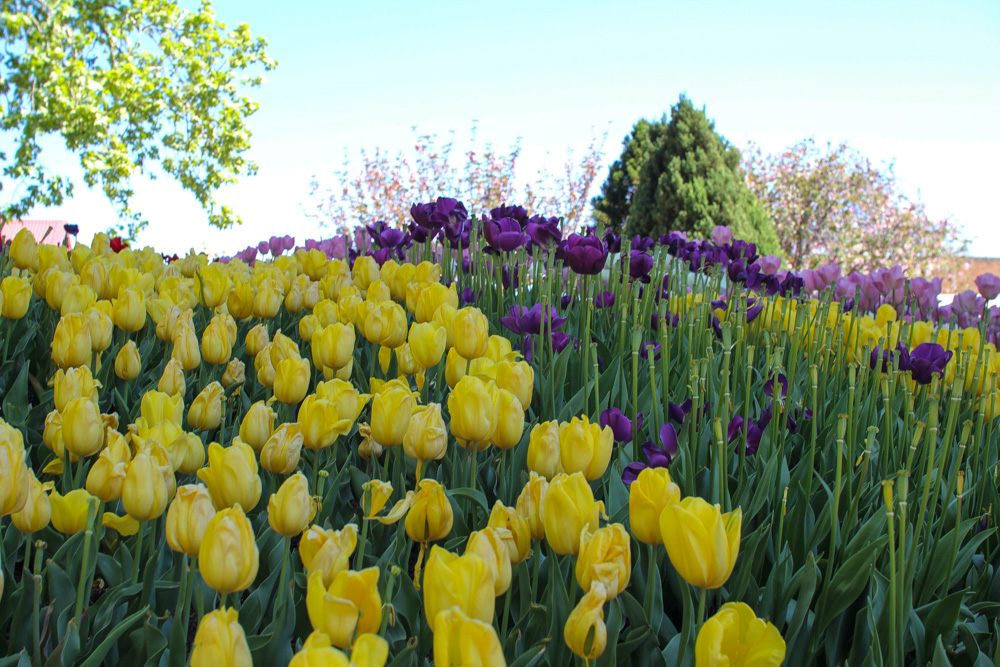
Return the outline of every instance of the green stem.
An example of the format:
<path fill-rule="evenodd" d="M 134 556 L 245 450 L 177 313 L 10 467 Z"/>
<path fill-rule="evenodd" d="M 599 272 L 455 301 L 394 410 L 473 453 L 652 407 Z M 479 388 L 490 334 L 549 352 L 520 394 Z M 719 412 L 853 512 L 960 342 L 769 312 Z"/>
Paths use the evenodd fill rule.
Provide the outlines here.
<path fill-rule="evenodd" d="M 703 626 L 705 614 L 707 591 L 705 588 L 699 588 L 699 602 L 698 607 L 696 631 L 700 631 L 701 627 Z"/>
<path fill-rule="evenodd" d="M 39 667 L 42 665 L 42 648 L 40 638 L 40 603 L 42 580 L 41 576 L 43 555 L 46 544 L 40 540 L 35 543 L 35 559 L 33 571 L 33 596 L 32 619 L 32 644 L 34 652 L 34 666 Z"/>
<path fill-rule="evenodd" d="M 278 595 L 275 607 L 276 612 L 279 608 L 285 602 L 288 591 L 290 585 L 288 579 L 288 573 L 290 557 L 290 540 L 284 537 L 283 542 L 282 560 L 281 571 L 279 577 L 279 586 Z"/>
<path fill-rule="evenodd" d="M 79 626 L 83 609 L 86 590 L 86 585 L 89 578 L 90 560 L 93 530 L 94 517 L 96 513 L 96 508 L 93 503 L 88 503 L 87 514 L 87 526 L 83 542 L 83 554 L 78 583 L 76 602 L 74 612 L 74 618 Z"/>
<path fill-rule="evenodd" d="M 135 548 L 133 568 L 131 580 L 132 587 L 138 583 L 139 571 L 141 567 L 143 541 L 145 530 L 145 522 L 139 522 L 139 528 L 137 534 Z"/>

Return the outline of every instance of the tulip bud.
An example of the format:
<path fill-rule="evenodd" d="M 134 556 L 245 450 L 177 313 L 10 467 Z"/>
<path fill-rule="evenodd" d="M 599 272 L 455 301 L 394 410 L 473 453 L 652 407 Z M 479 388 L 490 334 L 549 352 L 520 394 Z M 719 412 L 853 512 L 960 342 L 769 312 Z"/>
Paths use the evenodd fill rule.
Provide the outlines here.
<path fill-rule="evenodd" d="M 274 431 L 274 424 L 277 414 L 263 401 L 258 401 L 252 405 L 245 415 L 239 430 L 240 438 L 252 447 L 254 451 L 259 453 Z"/>
<path fill-rule="evenodd" d="M 488 527 L 506 529 L 510 534 L 510 539 L 504 539 L 503 542 L 508 550 L 508 554 L 512 565 L 516 565 L 527 559 L 531 550 L 531 537 L 530 528 L 527 520 L 523 517 L 513 508 L 505 506 L 501 501 L 497 500 L 493 508 L 488 521 Z"/>
<path fill-rule="evenodd" d="M 193 558 L 198 556 L 205 531 L 216 512 L 207 488 L 202 484 L 178 486 L 173 500 L 167 510 L 165 532 L 167 541 L 171 549 L 179 553 L 184 553 Z"/>
<path fill-rule="evenodd" d="M 442 324 L 434 322 L 425 322 L 423 323 L 416 323 L 411 326 L 409 334 L 409 344 L 411 353 L 418 364 L 425 368 L 430 368 L 439 363 L 444 353 L 447 341 L 447 331 Z"/>
<path fill-rule="evenodd" d="M 532 471 L 516 502 L 516 511 L 528 524 L 532 540 L 539 540 L 545 537 L 545 529 L 542 520 L 544 500 L 548 487 L 548 481 L 543 477 Z"/>
<path fill-rule="evenodd" d="M 50 495 L 51 511 L 51 524 L 59 532 L 67 535 L 71 535 L 87 529 L 88 510 L 92 503 L 96 506 L 96 499 L 84 489 L 76 489 L 71 491 L 64 496 L 53 490 Z"/>
<path fill-rule="evenodd" d="M 244 362 L 238 359 L 232 359 L 228 364 L 224 373 L 221 379 L 221 384 L 226 388 L 236 384 L 245 382 L 245 366 Z M 239 395 L 240 389 L 236 389 L 236 394 Z"/>
<path fill-rule="evenodd" d="M 309 494 L 308 482 L 302 473 L 296 473 L 286 479 L 276 492 L 270 497 L 268 505 L 268 522 L 273 530 L 284 537 L 289 538 L 300 534 L 306 529 L 318 510 L 318 501 Z"/>
<path fill-rule="evenodd" d="M 519 400 L 514 394 L 505 389 L 500 389 L 499 394 L 497 427 L 491 438 L 491 443 L 501 449 L 510 449 L 514 447 L 520 442 L 523 432 L 525 415 Z"/>
<path fill-rule="evenodd" d="M 414 458 L 424 460 L 438 460 L 444 457 L 447 449 L 447 431 L 442 417 L 440 404 L 432 403 L 425 406 L 420 406 L 415 408 L 409 420 L 403 443 L 405 453 Z"/>
<path fill-rule="evenodd" d="M 785 661 L 786 645 L 777 628 L 771 623 L 758 618 L 747 604 L 740 602 L 730 602 L 723 605 L 717 613 L 705 622 L 697 636 L 695 651 L 697 665 L 731 665 L 744 664 L 756 667 L 778 667 Z"/>
<path fill-rule="evenodd" d="M 668 555 L 677 572 L 690 584 L 706 589 L 715 589 L 723 586 L 732 573 L 739 552 L 743 511 L 739 508 L 732 512 L 723 514 L 719 505 L 712 505 L 699 497 L 692 496 L 683 499 L 666 507 L 660 517 L 660 525 Z"/>
<path fill-rule="evenodd" d="M 202 335 L 201 344 L 201 357 L 207 363 L 215 365 L 223 364 L 228 362 L 232 353 L 233 342 L 230 338 L 228 330 L 222 320 L 213 318 L 211 322 L 207 325 Z"/>
<path fill-rule="evenodd" d="M 66 449 L 77 457 L 86 457 L 97 453 L 104 444 L 104 426 L 98 406 L 88 398 L 77 398 L 67 404 L 62 414 L 62 436 Z"/>
<path fill-rule="evenodd" d="M 279 426 L 266 441 L 260 453 L 260 466 L 274 474 L 288 475 L 295 471 L 299 462 L 303 440 L 300 423 L 286 423 Z"/>
<path fill-rule="evenodd" d="M 470 375 L 462 378 L 457 384 L 448 397 L 448 405 L 451 419 L 450 428 L 454 437 L 468 442 L 479 443 L 489 440 L 497 426 L 499 406 L 499 392 L 495 384 L 490 380 Z"/>
<path fill-rule="evenodd" d="M 453 321 L 454 341 L 455 348 L 460 355 L 467 359 L 473 359 L 482 356 L 486 353 L 489 336 L 489 326 L 487 318 L 477 307 L 466 307 L 459 310 Z"/>
<path fill-rule="evenodd" d="M 11 514 L 12 521 L 17 529 L 26 535 L 30 535 L 43 529 L 49 524 L 51 516 L 51 506 L 47 491 L 53 487 L 52 483 L 42 484 L 38 481 L 33 472 L 29 471 L 27 499 L 21 510 Z M 0 457 L 4 456 L 0 452 Z"/>
<path fill-rule="evenodd" d="M 270 343 L 269 335 L 266 327 L 262 324 L 258 324 L 251 329 L 247 334 L 245 338 L 245 348 L 248 355 L 255 357 Z"/>
<path fill-rule="evenodd" d="M 501 360 L 496 365 L 496 384 L 502 389 L 506 389 L 515 395 L 525 410 L 530 406 L 533 394 L 534 384 L 534 372 L 530 364 L 524 361 Z"/>
<path fill-rule="evenodd" d="M 23 318 L 26 314 L 30 304 L 32 293 L 30 282 L 24 278 L 16 276 L 7 276 L 0 283 L 0 292 L 2 304 L 0 312 L 4 318 L 15 320 Z"/>
<path fill-rule="evenodd" d="M 180 396 L 182 399 L 186 391 L 186 381 L 183 367 L 177 359 L 170 359 L 166 364 L 157 386 L 158 391 L 171 395 Z"/>
<path fill-rule="evenodd" d="M 225 448 L 214 442 L 209 444 L 208 451 L 209 466 L 197 471 L 198 477 L 207 485 L 215 507 L 219 510 L 237 505 L 252 510 L 258 503 L 262 490 L 262 483 L 258 474 L 258 465 L 253 449 L 238 438 L 234 438 L 231 445 Z"/>
<path fill-rule="evenodd" d="M 600 501 L 595 502 L 591 488 L 582 473 L 559 473 L 549 484 L 545 495 L 542 516 L 546 540 L 555 552 L 563 555 L 579 553 L 580 547 L 581 531 L 587 526 L 592 532 L 598 528 L 600 514 L 604 513 L 604 504 Z"/>
<path fill-rule="evenodd" d="M 480 620 L 470 618 L 458 608 L 451 608 L 440 611 L 433 622 L 433 646 L 434 664 L 438 667 L 459 667 L 467 665 L 480 665 L 486 667 L 506 665 L 502 647 L 493 626 Z"/>
<path fill-rule="evenodd" d="M 279 362 L 275 367 L 275 376 L 273 382 L 273 392 L 278 401 L 288 404 L 299 404 L 308 392 L 311 370 L 309 360 L 293 357 L 289 357 Z"/>
<path fill-rule="evenodd" d="M 559 430 L 560 459 L 563 469 L 568 473 L 583 472 L 587 480 L 592 481 L 600 478 L 606 470 L 610 461 L 614 439 L 614 433 L 610 426 L 606 426 L 602 429 L 599 424 L 590 422 L 587 415 L 580 417 L 574 417 L 570 423 L 561 424 Z"/>
<path fill-rule="evenodd" d="M 474 553 L 480 556 L 484 560 L 491 571 L 494 583 L 494 595 L 499 596 L 506 592 L 510 585 L 511 579 L 511 563 L 507 543 L 513 541 L 510 531 L 504 528 L 488 528 L 470 533 L 466 547 L 466 553 Z"/>
<path fill-rule="evenodd" d="M 198 554 L 199 569 L 206 584 L 219 593 L 226 594 L 247 589 L 255 580 L 259 566 L 259 552 L 252 527 L 242 508 L 239 505 L 220 510 L 210 521 L 204 531 Z"/>
<path fill-rule="evenodd" d="M 672 480 L 668 469 L 645 467 L 629 487 L 629 515 L 632 535 L 640 542 L 654 546 L 663 544 L 663 534 L 660 528 L 660 517 L 666 507 L 679 501 L 681 496 L 679 487 Z"/>
<path fill-rule="evenodd" d="M 562 470 L 560 446 L 560 433 L 559 424 L 554 421 L 538 423 L 530 432 L 527 454 L 527 467 L 532 471 L 547 479 L 551 479 Z"/>
<path fill-rule="evenodd" d="M 51 345 L 51 359 L 59 366 L 66 368 L 88 364 L 91 360 L 92 346 L 90 327 L 86 316 L 79 313 L 73 313 L 60 318 L 56 326 Z"/>
<path fill-rule="evenodd" d="M 199 366 L 201 362 L 201 356 L 199 348 L 199 342 L 193 328 L 188 326 L 177 326 L 175 329 L 171 354 L 171 358 L 177 360 L 186 372 L 193 370 Z"/>
<path fill-rule="evenodd" d="M 322 574 L 323 586 L 329 587 L 337 575 L 349 569 L 351 556 L 356 548 L 357 540 L 357 527 L 353 524 L 349 524 L 340 530 L 325 529 L 319 526 L 311 526 L 303 533 L 298 547 L 300 558 L 309 576 L 318 571 Z"/>
<path fill-rule="evenodd" d="M 141 359 L 139 355 L 134 341 L 130 340 L 122 348 L 116 356 L 114 364 L 114 369 L 116 376 L 123 380 L 130 381 L 135 379 L 139 374 L 141 370 Z"/>
<path fill-rule="evenodd" d="M 196 396 L 189 409 L 187 419 L 190 426 L 195 429 L 207 431 L 216 429 L 221 422 L 222 412 L 222 398 L 225 391 L 219 382 L 211 382 Z"/>
<path fill-rule="evenodd" d="M 231 608 L 222 608 L 207 613 L 202 619 L 198 626 L 190 659 L 190 667 L 253 667 L 253 661 L 243 628 L 239 624 L 237 611 Z"/>
<path fill-rule="evenodd" d="M 122 503 L 126 512 L 138 521 L 146 521 L 158 518 L 166 509 L 173 487 L 167 483 L 166 475 L 173 476 L 173 468 L 169 464 L 169 458 L 166 465 L 154 459 L 151 446 L 138 451 L 129 464 L 122 488 Z"/>
<path fill-rule="evenodd" d="M 580 601 L 570 614 L 567 620 L 564 630 L 564 639 L 568 647 L 577 655 L 588 660 L 599 657 L 605 651 L 607 640 L 607 630 L 604 621 L 603 605 L 607 600 L 607 594 L 602 584 L 595 581 L 591 586 L 588 592 Z M 592 636 L 589 647 L 587 638 Z"/>
<path fill-rule="evenodd" d="M 334 645 L 344 649 L 350 647 L 354 636 L 379 632 L 382 618 L 382 601 L 378 591 L 379 569 L 374 567 L 359 571 L 345 570 L 336 575 L 329 587 L 324 586 L 322 572 L 314 571 L 308 576 L 306 603 L 309 618 L 314 628 L 327 634 Z"/>
<path fill-rule="evenodd" d="M 495 600 L 493 574 L 484 559 L 473 552 L 460 556 L 434 545 L 431 550 L 426 566 L 422 588 L 424 600 L 425 614 L 427 618 L 436 618 L 441 611 L 456 607 L 468 616 L 490 624 L 493 620 Z"/>

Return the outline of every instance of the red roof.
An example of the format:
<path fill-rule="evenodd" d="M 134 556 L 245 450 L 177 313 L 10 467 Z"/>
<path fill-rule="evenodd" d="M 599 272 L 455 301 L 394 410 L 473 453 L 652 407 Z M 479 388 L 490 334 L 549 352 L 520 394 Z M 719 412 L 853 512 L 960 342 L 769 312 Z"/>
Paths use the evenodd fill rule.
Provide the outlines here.
<path fill-rule="evenodd" d="M 68 223 L 63 220 L 13 220 L 5 223 L 0 231 L 0 242 L 10 241 L 23 228 L 29 229 L 37 242 L 52 245 L 62 245 L 70 249 L 74 246 L 74 238 L 66 233 L 64 226 Z"/>

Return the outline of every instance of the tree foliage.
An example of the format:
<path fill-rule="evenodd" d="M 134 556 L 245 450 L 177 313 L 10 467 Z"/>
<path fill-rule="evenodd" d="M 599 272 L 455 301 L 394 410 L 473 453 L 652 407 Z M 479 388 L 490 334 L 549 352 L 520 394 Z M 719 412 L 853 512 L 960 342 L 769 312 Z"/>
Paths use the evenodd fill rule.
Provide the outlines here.
<path fill-rule="evenodd" d="M 767 210 L 775 229 L 785 257 L 793 268 L 811 268 L 830 262 L 837 262 L 845 273 L 853 270 L 866 271 L 900 264 L 908 267 L 917 275 L 938 275 L 953 269 L 956 258 L 968 245 L 953 222 L 947 219 L 936 221 L 929 217 L 922 203 L 910 199 L 900 192 L 892 164 L 882 168 L 844 143 L 823 149 L 810 137 L 774 155 L 764 155 L 758 146 L 751 146 L 748 152 L 747 168 L 750 185 Z"/>
<path fill-rule="evenodd" d="M 716 225 L 730 226 L 736 237 L 756 242 L 763 252 L 776 252 L 777 242 L 763 208 L 746 184 L 740 165 L 740 152 L 718 133 L 703 109 L 696 109 L 686 97 L 682 96 L 672 108 L 669 120 L 665 115 L 658 121 L 640 120 L 623 143 L 623 154 L 612 166 L 600 196 L 594 199 L 594 208 L 612 226 L 625 226 L 629 233 L 655 236 L 671 230 L 679 230 L 702 236 L 708 236 Z"/>
<path fill-rule="evenodd" d="M 2 132 L 11 150 L 0 153 L 4 186 L 11 191 L 0 214 L 6 219 L 25 215 L 34 205 L 58 205 L 73 194 L 71 178 L 53 172 L 42 153 L 42 139 L 48 135 L 61 135 L 67 150 L 78 156 L 86 186 L 100 187 L 118 211 L 131 237 L 146 224 L 128 205 L 134 193 L 130 177 L 141 172 L 155 179 L 158 170 L 177 180 L 207 211 L 211 225 L 224 228 L 240 221 L 233 211 L 216 203 L 215 194 L 221 186 L 256 172 L 256 165 L 246 158 L 251 133 L 246 121 L 258 108 L 241 90 L 261 85 L 260 69 L 269 70 L 277 64 L 265 53 L 266 40 L 253 37 L 245 23 L 230 31 L 217 18 L 209 2 L 204 2 L 196 12 L 182 9 L 176 0 L 4 0 L 0 21 Z"/>

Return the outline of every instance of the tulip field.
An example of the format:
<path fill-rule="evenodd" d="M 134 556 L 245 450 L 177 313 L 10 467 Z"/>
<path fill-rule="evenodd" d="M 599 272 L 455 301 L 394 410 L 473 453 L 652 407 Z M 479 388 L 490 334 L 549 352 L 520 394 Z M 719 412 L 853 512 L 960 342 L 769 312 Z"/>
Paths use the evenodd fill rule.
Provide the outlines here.
<path fill-rule="evenodd" d="M 718 226 L 710 239 L 624 237 L 590 228 L 578 234 L 514 205 L 470 215 L 456 199 L 413 205 L 410 221 L 359 227 L 354 235 L 303 242 L 278 236 L 228 257 L 168 256 L 101 234 L 68 252 L 20 232 L 0 253 L 0 666 L 413 666 L 650 665 L 683 666 L 913 665 L 1000 666 L 1000 491 L 999 307 L 1000 280 L 988 274 L 949 304 L 939 303 L 940 282 L 895 268 L 845 275 L 834 265 L 792 273 Z"/>

